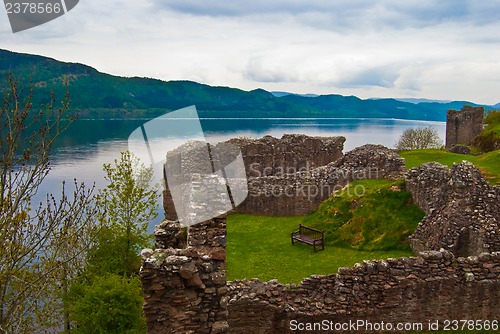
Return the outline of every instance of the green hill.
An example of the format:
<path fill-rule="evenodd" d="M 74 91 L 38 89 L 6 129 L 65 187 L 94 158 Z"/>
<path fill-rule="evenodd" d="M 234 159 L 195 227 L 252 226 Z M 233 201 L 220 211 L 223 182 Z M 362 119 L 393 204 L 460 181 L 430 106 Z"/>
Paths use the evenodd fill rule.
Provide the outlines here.
<path fill-rule="evenodd" d="M 410 250 L 409 246 L 406 242 L 406 238 L 413 232 L 425 214 L 413 202 L 411 194 L 405 190 L 403 181 L 394 182 L 383 180 L 363 180 L 350 183 L 348 187 L 321 203 L 317 210 L 304 217 L 303 221 L 305 225 L 317 228 L 325 231 L 325 244 L 329 245 L 368 251 L 389 250 Z"/>
<path fill-rule="evenodd" d="M 189 81 L 163 81 L 155 79 L 134 77 L 130 78 L 120 77 L 102 73 L 91 67 L 82 64 L 61 62 L 47 57 L 17 53 L 0 49 L 0 72 L 12 71 L 16 78 L 26 87 L 29 83 L 30 77 L 36 87 L 33 103 L 46 103 L 52 89 L 58 97 L 62 97 L 66 91 L 67 82 L 73 109 L 88 110 L 106 119 L 112 110 L 130 111 L 145 110 L 153 111 L 152 118 L 155 109 L 168 110 L 174 110 L 195 104 L 201 117 L 340 117 L 393 118 L 444 121 L 448 108 L 459 109 L 465 104 L 475 105 L 469 102 L 457 101 L 446 103 L 411 103 L 390 99 L 373 99 L 363 100 L 353 96 L 327 95 L 312 97 L 291 94 L 278 97 L 267 91 L 260 89 L 249 91 L 226 87 L 216 87 Z M 0 90 L 6 89 L 4 80 L 0 84 Z"/>
<path fill-rule="evenodd" d="M 482 172 L 490 183 L 496 185 L 500 185 L 500 150 L 494 151 L 480 155 L 465 155 L 452 153 L 436 149 L 424 149 L 420 150 L 403 151 L 399 153 L 405 160 L 406 168 L 408 169 L 416 167 L 424 163 L 433 161 L 446 165 L 450 168 L 453 164 L 466 160 L 477 166 Z"/>
<path fill-rule="evenodd" d="M 474 144 L 479 147 L 483 151 L 487 152 L 500 149 L 500 109 L 498 110 L 494 110 L 490 112 L 485 119 L 484 122 L 486 126 L 480 135 L 474 140 Z"/>

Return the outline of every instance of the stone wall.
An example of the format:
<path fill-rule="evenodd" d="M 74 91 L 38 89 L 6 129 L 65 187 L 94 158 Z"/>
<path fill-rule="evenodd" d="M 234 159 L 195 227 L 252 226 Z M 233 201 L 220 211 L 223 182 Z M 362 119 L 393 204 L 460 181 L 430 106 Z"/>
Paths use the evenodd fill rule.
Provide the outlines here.
<path fill-rule="evenodd" d="M 404 160 L 393 151 L 380 145 L 373 145 L 369 144 L 354 149 L 335 161 L 320 167 L 304 170 L 300 170 L 296 173 L 272 175 L 248 178 L 249 194 L 246 200 L 237 208 L 237 212 L 271 216 L 298 216 L 308 214 L 314 210 L 334 192 L 341 189 L 353 180 L 383 178 L 387 179 L 401 177 L 405 171 Z"/>
<path fill-rule="evenodd" d="M 271 136 L 265 136 L 259 139 L 241 138 L 234 138 L 227 142 L 237 146 L 241 149 L 247 173 L 247 177 L 252 178 L 264 176 L 278 176 L 289 173 L 295 173 L 302 170 L 310 170 L 320 166 L 324 166 L 342 157 L 343 145 L 345 141 L 345 137 L 330 137 L 308 136 L 300 134 L 284 134 L 281 139 L 275 138 Z"/>
<path fill-rule="evenodd" d="M 381 322 L 395 324 L 401 322 L 419 322 L 425 325 L 431 320 L 460 319 L 493 320 L 500 317 L 500 252 L 486 253 L 470 257 L 456 257 L 450 252 L 445 250 L 424 252 L 416 257 L 370 261 L 364 261 L 348 268 L 340 268 L 338 273 L 329 275 L 314 275 L 305 279 L 299 284 L 281 284 L 276 281 L 262 282 L 257 279 L 231 282 L 226 282 L 224 261 L 225 257 L 225 218 L 217 218 L 208 222 L 189 227 L 187 238 L 188 247 L 184 249 L 172 248 L 181 240 L 178 222 L 164 222 L 155 232 L 158 249 L 142 251 L 143 264 L 141 276 L 145 298 L 144 308 L 148 334 L 163 333 L 263 333 L 270 334 L 295 333 L 290 327 L 293 321 L 307 323 L 329 321 L 336 323 L 346 323 L 350 321 Z M 356 332 L 364 332 L 362 327 Z"/>
<path fill-rule="evenodd" d="M 340 268 L 337 274 L 322 276 L 317 275 L 304 279 L 300 285 L 283 285 L 276 281 L 262 282 L 255 280 L 236 281 L 228 283 L 229 311 L 229 333 L 261 333 L 272 334 L 295 333 L 290 326 L 292 321 L 307 323 L 329 320 L 338 323 L 361 320 L 372 322 L 382 322 L 396 324 L 402 322 L 420 322 L 426 325 L 429 320 L 464 319 L 495 320 L 500 317 L 500 252 L 489 254 L 485 253 L 478 257 L 455 258 L 452 253 L 443 250 L 426 252 L 417 257 L 371 261 L 366 261 L 349 268 Z M 324 333 L 325 331 L 316 330 L 307 332 Z M 364 328 L 358 328 L 358 332 L 365 332 Z"/>
<path fill-rule="evenodd" d="M 209 174 L 232 162 L 239 152 L 235 152 L 234 147 L 239 148 L 241 152 L 247 177 L 248 179 L 274 176 L 281 177 L 288 173 L 293 173 L 301 171 L 309 171 L 337 160 L 342 156 L 343 145 L 345 141 L 345 137 L 315 137 L 297 134 L 284 134 L 281 139 L 268 136 L 259 139 L 237 138 L 213 145 L 209 145 L 207 150 L 207 144 L 200 142 L 190 142 L 168 153 L 164 170 L 171 175 L 175 175 L 178 183 L 189 183 L 193 174 Z M 167 184 L 163 194 L 163 203 L 166 219 L 176 220 L 177 216 L 170 190 Z M 163 179 L 167 179 L 166 172 Z"/>
<path fill-rule="evenodd" d="M 189 227 L 185 233 L 177 222 L 164 222 L 155 229 L 156 250 L 143 250 L 141 276 L 145 300 L 144 308 L 148 333 L 271 333 L 294 333 L 290 323 L 309 323 L 327 321 L 342 323 L 359 320 L 384 323 L 421 322 L 425 326 L 429 320 L 461 319 L 492 320 L 500 318 L 500 264 L 499 189 L 488 184 L 472 164 L 464 162 L 451 168 L 435 163 L 425 164 L 406 173 L 406 186 L 426 215 L 411 238 L 417 257 L 369 261 L 364 261 L 349 268 L 340 268 L 338 273 L 324 276 L 314 275 L 297 284 L 285 285 L 276 281 L 262 282 L 258 280 L 226 282 L 225 263 L 225 218 L 217 218 Z M 342 186 L 352 180 L 368 178 L 400 178 L 404 170 L 404 161 L 390 149 L 374 145 L 367 145 L 356 149 L 325 165 L 289 174 L 273 167 L 270 153 L 263 158 L 269 168 L 259 170 L 265 175 L 249 176 L 250 191 L 256 193 L 238 209 L 263 214 L 301 213 L 314 209 L 321 200 L 321 196 L 297 196 L 297 190 L 309 186 L 319 187 L 323 185 Z M 302 166 L 301 160 L 284 154 L 280 161 Z M 265 196 L 269 189 L 286 194 L 291 191 L 293 196 Z M 254 146 L 255 151 L 247 150 L 248 157 L 259 152 Z"/>
<path fill-rule="evenodd" d="M 414 251 L 447 249 L 457 256 L 463 256 L 478 255 L 483 252 L 489 252 L 500 251 L 500 187 L 489 185 L 476 167 L 469 162 L 465 161 L 459 164 L 454 164 L 451 169 L 438 163 L 430 163 L 424 164 L 407 172 L 406 177 L 406 187 L 412 194 L 414 200 L 426 214 L 424 218 L 419 224 L 416 231 L 409 238 Z"/>
<path fill-rule="evenodd" d="M 143 260 L 140 272 L 145 301 L 143 309 L 145 314 L 148 333 L 225 333 L 227 329 L 227 293 L 225 263 L 225 231 L 225 218 L 215 218 L 209 221 L 192 226 L 187 230 L 187 248 L 173 248 L 183 244 L 182 232 L 178 222 L 165 222 L 156 228 L 155 235 L 157 248 L 153 251 L 149 249 L 143 250 L 141 254 Z"/>
<path fill-rule="evenodd" d="M 246 171 L 248 186 L 248 195 L 245 201 L 236 207 L 236 211 L 258 215 L 279 216 L 293 216 L 304 215 L 314 210 L 334 192 L 340 190 L 350 182 L 357 179 L 401 178 L 405 171 L 404 160 L 394 151 L 379 145 L 364 145 L 342 155 L 342 149 L 345 137 L 310 137 L 302 135 L 284 135 L 280 140 L 269 136 L 257 140 L 240 138 L 217 144 L 207 151 L 207 143 L 191 142 L 168 154 L 165 170 L 176 176 L 179 184 L 192 186 L 194 177 L 197 173 L 206 174 L 212 173 L 215 166 L 205 163 L 211 159 L 221 167 L 229 163 L 237 154 L 224 146 L 240 147 Z M 167 219 L 176 220 L 177 215 L 168 185 L 164 192 L 164 206 Z M 217 208 L 220 202 L 220 212 L 228 211 L 223 200 L 217 202 L 218 195 L 205 196 L 201 197 L 212 199 L 211 208 Z M 185 199 L 183 203 L 191 203 L 193 199 Z M 219 195 L 224 196 L 226 189 L 224 188 Z M 195 207 L 204 207 L 202 204 Z M 190 206 L 189 211 L 193 211 Z"/>
<path fill-rule="evenodd" d="M 446 134 L 446 148 L 451 149 L 454 145 L 463 144 L 471 143 L 483 130 L 484 107 L 474 107 L 466 105 L 459 111 L 451 109 L 447 111 Z"/>
<path fill-rule="evenodd" d="M 178 215 L 184 219 L 187 226 L 191 224 L 188 218 L 192 213 L 193 218 L 200 218 L 207 207 L 210 206 L 211 210 L 217 213 L 199 221 L 203 221 L 219 214 L 227 212 L 228 209 L 232 209 L 231 203 L 226 202 L 227 192 L 227 188 L 224 179 L 215 173 L 216 168 L 222 163 L 220 156 L 225 159 L 234 160 L 236 152 L 227 149 L 226 156 L 215 147 L 205 142 L 199 141 L 190 141 L 173 150 L 168 152 L 164 170 L 165 189 L 163 195 L 163 204 L 166 218 L 172 220 L 178 220 Z M 176 201 L 177 207 L 174 206 L 174 194 L 177 196 Z"/>

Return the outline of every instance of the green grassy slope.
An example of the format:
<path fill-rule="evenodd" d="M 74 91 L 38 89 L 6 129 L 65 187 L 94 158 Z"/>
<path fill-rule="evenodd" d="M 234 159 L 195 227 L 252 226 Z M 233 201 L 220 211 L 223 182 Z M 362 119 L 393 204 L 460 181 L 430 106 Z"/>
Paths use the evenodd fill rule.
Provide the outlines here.
<path fill-rule="evenodd" d="M 226 263 L 228 280 L 258 278 L 264 281 L 277 278 L 280 283 L 299 283 L 304 278 L 314 274 L 329 274 L 336 273 L 339 267 L 351 266 L 356 263 L 369 259 L 383 259 L 391 257 L 412 256 L 411 252 L 398 250 L 388 251 L 362 251 L 331 246 L 327 245 L 324 251 L 313 252 L 312 246 L 299 243 L 292 246 L 290 237 L 290 233 L 297 229 L 303 218 L 299 217 L 266 217 L 241 214 L 228 215 L 227 226 L 227 256 Z"/>
<path fill-rule="evenodd" d="M 414 231 L 425 214 L 414 204 L 410 193 L 404 189 L 404 181 L 393 182 L 384 180 L 359 180 L 351 183 L 346 189 L 323 202 L 316 211 L 305 217 L 303 221 L 305 225 L 317 228 L 325 231 L 325 243 L 329 245 L 362 250 L 392 250 L 397 249 L 410 251 L 410 246 L 404 241 Z"/>
<path fill-rule="evenodd" d="M 406 168 L 408 169 L 416 167 L 424 163 L 433 161 L 441 163 L 450 167 L 455 163 L 458 163 L 464 160 L 466 160 L 476 165 L 483 173 L 491 184 L 500 184 L 500 150 L 490 152 L 479 156 L 461 155 L 435 149 L 426 149 L 424 150 L 404 151 L 399 153 L 405 160 Z"/>
<path fill-rule="evenodd" d="M 404 240 L 416 227 L 424 213 L 413 204 L 409 193 L 404 190 L 404 183 L 381 180 L 362 180 L 351 183 L 345 191 L 323 202 L 316 211 L 304 217 L 266 217 L 238 214 L 229 215 L 227 223 L 227 271 L 229 280 L 252 278 L 256 277 L 265 280 L 277 278 L 281 283 L 296 283 L 313 274 L 328 274 L 335 273 L 339 267 L 352 265 L 363 260 L 407 256 L 413 255 Z M 477 156 L 468 156 L 450 153 L 441 150 L 427 149 L 400 153 L 406 160 L 406 168 L 412 168 L 426 162 L 436 161 L 448 166 L 466 159 L 477 165 L 492 184 L 500 184 L 500 150 Z M 298 228 L 299 223 L 325 230 L 325 250 L 314 253 L 311 246 L 303 244 L 291 245 L 290 233 Z"/>
<path fill-rule="evenodd" d="M 484 123 L 487 124 L 482 133 L 474 140 L 474 144 L 482 150 L 486 152 L 492 151 L 500 147 L 500 110 L 496 110 L 488 113 L 487 117 L 485 118 Z"/>
<path fill-rule="evenodd" d="M 265 280 L 276 278 L 283 283 L 298 283 L 305 277 L 314 274 L 326 274 L 335 273 L 339 267 L 352 265 L 363 260 L 407 256 L 411 257 L 412 253 L 404 239 L 414 231 L 423 214 L 412 202 L 410 194 L 402 189 L 403 183 L 380 180 L 364 180 L 354 182 L 342 193 L 322 203 L 314 213 L 304 217 L 265 217 L 239 214 L 229 215 L 227 223 L 227 273 L 230 280 L 256 277 Z M 299 243 L 292 246 L 290 237 L 290 233 L 298 228 L 299 223 L 325 230 L 325 250 L 314 253 L 311 246 Z"/>

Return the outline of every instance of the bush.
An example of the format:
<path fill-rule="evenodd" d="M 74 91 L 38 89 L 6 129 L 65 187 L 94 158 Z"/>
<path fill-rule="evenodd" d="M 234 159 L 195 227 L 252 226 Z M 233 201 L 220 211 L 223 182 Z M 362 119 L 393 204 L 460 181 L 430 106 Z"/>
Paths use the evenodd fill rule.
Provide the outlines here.
<path fill-rule="evenodd" d="M 113 274 L 97 277 L 89 282 L 83 282 L 76 286 L 72 287 L 73 304 L 70 300 L 71 308 L 71 319 L 75 325 L 70 333 L 83 334 L 115 333 L 118 334 L 129 333 L 127 334 L 145 333 L 145 322 L 142 312 L 143 297 L 139 278 L 135 277 L 129 278 Z"/>
<path fill-rule="evenodd" d="M 411 128 L 407 129 L 403 132 L 395 146 L 398 151 L 413 150 L 419 149 L 434 148 L 439 148 L 443 146 L 442 140 L 440 138 L 435 128 L 428 126 L 430 127 L 425 127 Z"/>

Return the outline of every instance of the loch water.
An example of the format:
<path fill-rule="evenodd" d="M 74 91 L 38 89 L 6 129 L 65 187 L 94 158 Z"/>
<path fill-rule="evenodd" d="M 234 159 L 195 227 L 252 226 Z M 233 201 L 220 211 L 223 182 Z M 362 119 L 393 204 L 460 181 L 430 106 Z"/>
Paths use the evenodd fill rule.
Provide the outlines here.
<path fill-rule="evenodd" d="M 392 148 L 404 130 L 412 127 L 431 126 L 435 128 L 443 140 L 445 132 L 445 123 L 413 120 L 354 118 L 249 118 L 208 118 L 200 120 L 204 136 L 211 142 L 216 142 L 239 136 L 258 138 L 268 135 L 280 137 L 284 134 L 304 134 L 312 136 L 345 136 L 344 152 L 368 143 L 379 144 Z M 42 200 L 48 192 L 56 195 L 60 192 L 63 179 L 70 188 L 75 178 L 89 186 L 95 183 L 97 188 L 102 187 L 106 184 L 102 167 L 104 163 L 111 163 L 120 156 L 120 152 L 128 150 L 128 138 L 133 131 L 150 120 L 147 119 L 87 119 L 83 118 L 76 121 L 58 138 L 53 149 L 51 163 L 51 170 L 38 192 L 36 200 Z M 163 211 L 160 204 L 159 209 L 159 216 L 151 225 L 149 230 L 163 218 Z M 156 165 L 155 182 L 161 182 L 161 168 Z M 167 148 L 172 141 L 167 135 L 164 143 Z"/>

